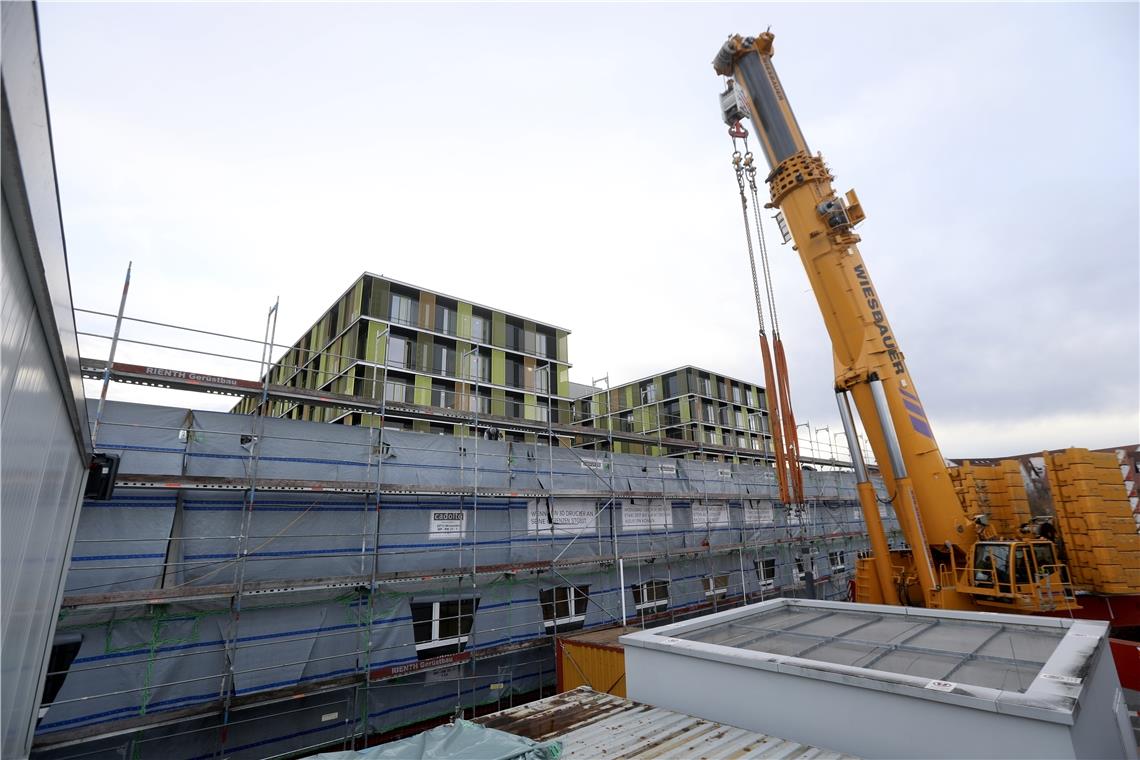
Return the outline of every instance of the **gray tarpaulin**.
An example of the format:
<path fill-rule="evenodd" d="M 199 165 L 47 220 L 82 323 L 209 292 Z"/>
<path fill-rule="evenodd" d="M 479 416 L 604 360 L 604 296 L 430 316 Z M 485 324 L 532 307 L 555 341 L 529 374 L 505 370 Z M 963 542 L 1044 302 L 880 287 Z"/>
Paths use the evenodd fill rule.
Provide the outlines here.
<path fill-rule="evenodd" d="M 553 760 L 561 755 L 561 742 L 554 740 L 540 743 L 525 737 L 518 736 L 460 719 L 454 723 L 437 727 L 414 736 L 364 750 L 326 753 L 311 756 L 310 760 Z"/>
<path fill-rule="evenodd" d="M 123 455 L 122 474 L 227 476 L 236 479 L 229 490 L 119 488 L 111 501 L 84 503 L 68 580 L 69 594 L 91 594 L 149 588 L 170 590 L 236 582 L 264 584 L 244 596 L 237 617 L 227 596 L 140 606 L 95 606 L 64 610 L 58 632 L 82 643 L 61 690 L 36 730 L 41 737 L 69 729 L 113 729 L 124 719 L 144 720 L 210 704 L 212 712 L 197 723 L 150 727 L 138 732 L 124 758 L 182 760 L 216 753 L 221 729 L 216 706 L 229 694 L 238 705 L 225 728 L 227 757 L 250 759 L 319 747 L 369 728 L 374 735 L 475 705 L 506 704 L 555 680 L 550 635 L 556 631 L 540 600 L 552 589 L 575 585 L 589 598 L 572 627 L 606 626 L 619 620 L 623 605 L 631 622 L 644 612 L 688 615 L 721 599 L 807 593 L 794 575 L 797 564 L 813 573 L 816 598 L 845 598 L 855 554 L 867 545 L 852 474 L 805 471 L 806 505 L 789 509 L 778 503 L 773 469 L 478 440 L 478 481 L 484 496 L 431 493 L 476 483 L 475 440 L 385 429 L 382 450 L 376 429 L 107 402 L 101 442 Z M 475 658 L 461 664 L 428 664 L 418 648 L 412 606 L 458 598 L 479 600 L 462 652 Z M 411 493 L 345 493 L 249 490 L 255 451 L 258 477 L 407 487 Z M 668 582 L 666 597 L 639 600 L 634 588 L 651 580 Z M 295 702 L 251 704 L 261 692 L 280 696 L 282 689 L 298 691 Z M 370 584 L 377 538 L 380 574 L 400 575 Z M 846 573 L 830 573 L 833 552 L 845 552 Z M 171 754 L 166 732 L 178 735 L 185 752 Z M 774 577 L 760 578 L 758 565 L 775 560 Z M 371 689 L 364 690 L 363 673 L 373 671 Z M 533 495 L 532 490 L 554 490 L 559 496 Z M 885 506 L 887 528 L 898 524 Z M 615 542 L 624 559 L 614 563 Z"/>

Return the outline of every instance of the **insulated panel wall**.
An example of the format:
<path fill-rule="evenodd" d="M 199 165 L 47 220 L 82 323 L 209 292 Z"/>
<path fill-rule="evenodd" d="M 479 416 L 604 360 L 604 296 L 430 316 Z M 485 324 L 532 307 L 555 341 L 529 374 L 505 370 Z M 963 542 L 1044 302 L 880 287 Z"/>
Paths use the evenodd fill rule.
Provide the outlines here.
<path fill-rule="evenodd" d="M 0 505 L 0 575 L 2 579 L 0 621 L 0 752 L 5 758 L 25 756 L 29 751 L 69 553 L 85 479 L 89 444 L 71 299 L 34 5 L 4 2 L 1 13 L 3 94 L 2 219 L 0 234 L 0 431 L 2 498 Z"/>

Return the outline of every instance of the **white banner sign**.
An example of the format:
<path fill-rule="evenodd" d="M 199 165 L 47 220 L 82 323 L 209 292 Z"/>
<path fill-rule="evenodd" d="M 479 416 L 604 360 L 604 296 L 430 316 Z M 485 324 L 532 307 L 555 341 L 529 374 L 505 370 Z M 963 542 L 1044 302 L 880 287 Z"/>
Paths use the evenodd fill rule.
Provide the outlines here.
<path fill-rule="evenodd" d="M 708 527 L 728 526 L 730 522 L 728 504 L 722 503 L 693 502 L 691 507 L 693 527 L 697 529 Z"/>
<path fill-rule="evenodd" d="M 660 529 L 672 527 L 672 511 L 671 506 L 660 502 L 634 504 L 627 502 L 622 504 L 622 530 Z"/>
<path fill-rule="evenodd" d="M 528 506 L 528 530 L 532 533 L 552 531 L 557 534 L 572 534 L 593 533 L 596 525 L 595 515 L 598 509 L 591 503 L 568 504 L 556 502 L 550 506 L 544 501 L 529 501 Z"/>
<path fill-rule="evenodd" d="M 466 512 L 456 506 L 455 508 L 434 508 L 430 513 L 429 540 L 453 540 L 462 539 L 465 534 Z"/>
<path fill-rule="evenodd" d="M 773 505 L 769 502 L 750 500 L 745 502 L 744 511 L 744 522 L 748 525 L 771 525 L 775 523 Z"/>

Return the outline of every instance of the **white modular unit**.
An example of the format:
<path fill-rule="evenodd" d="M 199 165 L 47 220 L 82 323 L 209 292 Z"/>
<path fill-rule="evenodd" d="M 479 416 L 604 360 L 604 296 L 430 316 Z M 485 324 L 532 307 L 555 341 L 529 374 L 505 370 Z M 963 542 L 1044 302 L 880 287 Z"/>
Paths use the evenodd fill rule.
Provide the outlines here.
<path fill-rule="evenodd" d="M 790 599 L 774 600 L 624 636 L 629 699 L 816 746 L 866 757 L 1136 758 L 1137 754 L 1107 640 L 1107 625 L 1101 622 Z"/>
<path fill-rule="evenodd" d="M 2 34 L 0 76 L 3 82 L 0 238 L 0 559 L 0 757 L 27 757 L 38 715 L 67 566 L 87 472 L 90 445 L 55 174 L 34 4 L 3 2 L 0 14 Z"/>

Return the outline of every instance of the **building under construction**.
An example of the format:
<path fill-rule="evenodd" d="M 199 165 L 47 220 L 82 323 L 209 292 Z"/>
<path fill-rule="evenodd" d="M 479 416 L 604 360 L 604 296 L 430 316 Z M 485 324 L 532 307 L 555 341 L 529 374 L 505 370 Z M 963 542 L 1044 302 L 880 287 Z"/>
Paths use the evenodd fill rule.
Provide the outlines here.
<path fill-rule="evenodd" d="M 807 472 L 811 498 L 800 508 L 777 506 L 771 469 L 747 465 L 580 451 L 574 448 L 109 402 L 102 413 L 97 450 L 121 457 L 113 499 L 84 503 L 35 742 L 41 756 L 268 757 L 339 743 L 360 743 L 415 723 L 551 692 L 555 679 L 551 640 L 558 633 L 618 622 L 647 626 L 777 595 L 845 599 L 865 531 L 850 473 Z"/>

